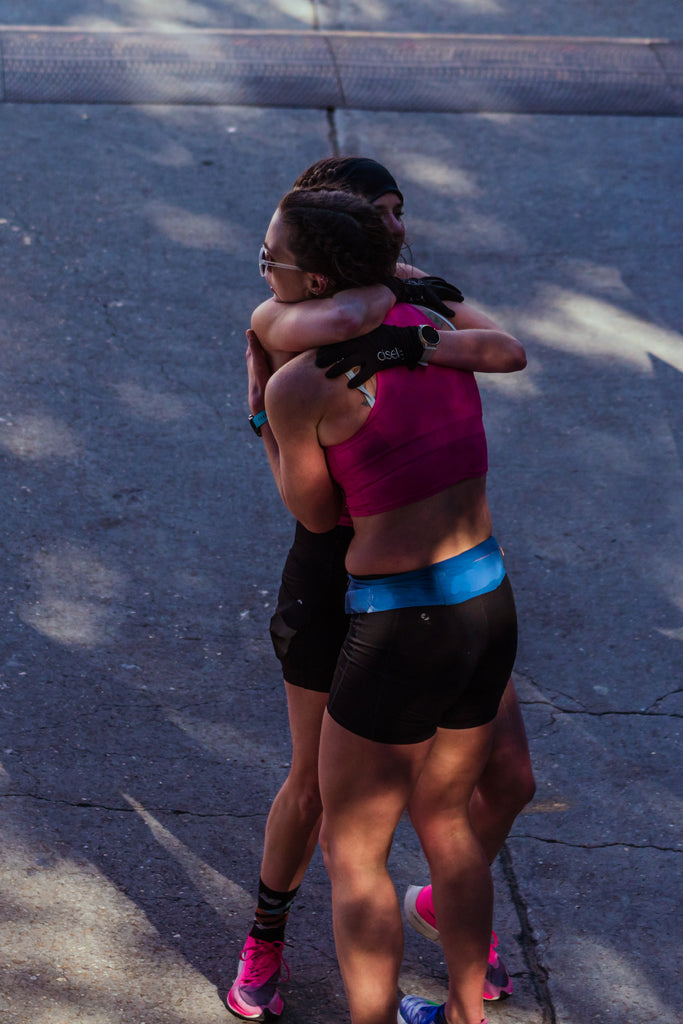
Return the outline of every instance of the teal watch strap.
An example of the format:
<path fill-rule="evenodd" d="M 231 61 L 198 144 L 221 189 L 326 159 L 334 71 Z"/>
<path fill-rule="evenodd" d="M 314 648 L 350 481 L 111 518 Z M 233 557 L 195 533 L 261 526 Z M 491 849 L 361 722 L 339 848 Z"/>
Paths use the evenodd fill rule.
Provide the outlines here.
<path fill-rule="evenodd" d="M 268 418 L 265 410 L 263 410 L 256 414 L 251 414 L 249 417 L 249 422 L 257 436 L 261 436 L 261 428 L 266 423 Z"/>

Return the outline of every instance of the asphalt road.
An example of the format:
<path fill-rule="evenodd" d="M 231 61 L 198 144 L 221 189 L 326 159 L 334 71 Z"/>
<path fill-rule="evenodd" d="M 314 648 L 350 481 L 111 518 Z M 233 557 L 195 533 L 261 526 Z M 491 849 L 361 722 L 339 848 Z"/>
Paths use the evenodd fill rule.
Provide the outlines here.
<path fill-rule="evenodd" d="M 518 605 L 522 639 L 515 676 L 524 708 L 538 783 L 537 799 L 517 821 L 496 870 L 496 929 L 517 993 L 489 1013 L 492 1024 L 674 1024 L 683 995 L 675 956 L 680 945 L 682 545 L 681 120 L 674 117 L 87 103 L 0 103 L 0 412 L 1 708 L 0 779 L 0 1018 L 4 1024 L 215 1024 L 229 1020 L 217 994 L 232 978 L 253 902 L 266 811 L 289 762 L 287 710 L 267 627 L 292 529 L 246 419 L 244 332 L 251 310 L 266 294 L 255 263 L 271 210 L 303 167 L 332 152 L 368 154 L 390 165 L 405 193 L 408 230 L 415 263 L 447 277 L 525 342 L 530 365 L 513 378 L 481 379 L 490 450 L 490 497 Z M 107 2 L 0 2 L 0 25 L 105 30 L 269 29 L 669 39 L 683 38 L 683 10 L 665 2 L 540 4 L 440 2 L 351 4 Z M 349 1020 L 334 954 L 327 877 L 317 855 L 290 920 L 285 1024 L 340 1024 Z M 439 947 L 408 933 L 402 987 L 439 998 L 446 979 Z M 390 867 L 398 887 L 426 879 L 426 866 L 408 823 L 399 829 Z"/>

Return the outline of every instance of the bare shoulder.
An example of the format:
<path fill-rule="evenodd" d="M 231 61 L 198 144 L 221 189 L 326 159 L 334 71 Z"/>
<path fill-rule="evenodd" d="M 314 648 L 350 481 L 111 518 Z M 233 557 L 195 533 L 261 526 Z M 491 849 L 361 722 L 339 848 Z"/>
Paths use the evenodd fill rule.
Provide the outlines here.
<path fill-rule="evenodd" d="M 315 366 L 315 350 L 309 350 L 294 357 L 278 369 L 271 377 L 267 385 L 266 396 L 268 404 L 284 411 L 296 409 L 299 413 L 305 407 L 313 413 L 319 410 L 324 403 L 327 389 L 324 385 L 325 380 L 324 373 Z"/>
<path fill-rule="evenodd" d="M 315 365 L 315 350 L 309 350 L 296 355 L 274 373 L 271 378 L 269 383 L 275 393 L 289 390 L 295 387 L 307 387 L 312 385 L 321 372 Z"/>

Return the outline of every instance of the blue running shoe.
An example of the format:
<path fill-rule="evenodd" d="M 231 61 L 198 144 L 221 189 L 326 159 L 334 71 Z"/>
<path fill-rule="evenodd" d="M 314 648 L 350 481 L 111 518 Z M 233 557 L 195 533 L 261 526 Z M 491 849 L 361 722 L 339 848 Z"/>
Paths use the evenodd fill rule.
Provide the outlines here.
<path fill-rule="evenodd" d="M 445 1004 L 439 1005 L 421 997 L 408 995 L 400 1001 L 397 1024 L 447 1024 L 444 1012 Z"/>
<path fill-rule="evenodd" d="M 397 1020 L 397 1024 L 447 1024 L 445 1016 L 445 1004 L 438 1005 L 419 996 L 405 996 L 400 1003 Z M 480 1024 L 488 1024 L 488 1020 L 484 1019 Z"/>

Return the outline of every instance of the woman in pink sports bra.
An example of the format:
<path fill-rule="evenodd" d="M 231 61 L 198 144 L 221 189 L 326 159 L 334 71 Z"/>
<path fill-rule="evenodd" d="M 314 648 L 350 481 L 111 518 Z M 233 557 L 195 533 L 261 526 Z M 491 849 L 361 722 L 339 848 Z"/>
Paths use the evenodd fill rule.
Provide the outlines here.
<path fill-rule="evenodd" d="M 319 534 L 296 522 L 294 540 L 287 557 L 270 632 L 274 649 L 281 663 L 288 706 L 292 746 L 290 770 L 273 801 L 267 818 L 254 918 L 239 958 L 237 976 L 225 997 L 228 1008 L 236 1016 L 249 1020 L 278 1016 L 284 1007 L 279 988 L 287 917 L 317 841 L 321 812 L 318 778 L 318 748 L 323 715 L 328 700 L 336 663 L 349 624 L 344 605 L 348 579 L 344 560 L 354 530 L 347 515 L 332 530 Z M 390 364 L 397 351 L 377 331 L 340 348 L 330 343 L 340 338 L 351 338 L 391 319 L 396 287 L 410 288 L 412 299 L 437 311 L 460 329 L 460 334 L 448 333 L 430 357 L 443 365 L 489 372 L 510 372 L 524 367 L 524 349 L 508 335 L 490 331 L 485 340 L 461 329 L 496 327 L 487 317 L 466 304 L 457 288 L 400 262 L 394 270 L 402 281 L 326 294 L 319 302 L 283 303 L 276 296 L 253 314 L 275 367 L 294 352 L 326 342 L 325 357 L 334 363 L 342 354 L 350 366 L 362 365 L 351 386 Z M 512 682 L 508 683 L 497 718 L 491 764 L 473 796 L 470 810 L 476 809 L 475 827 L 492 861 L 514 817 L 531 796 L 532 777 L 527 742 Z M 329 181 L 368 200 L 378 210 L 392 238 L 394 256 L 404 247 L 403 198 L 394 178 L 384 166 L 369 158 L 323 158 L 297 178 L 294 188 L 323 187 Z M 437 940 L 430 886 L 410 886 L 404 902 L 408 922 L 432 940 Z M 496 939 L 493 934 L 484 990 L 485 1000 L 495 1000 L 512 992 L 512 982 L 495 950 Z M 250 391 L 251 425 L 260 431 L 267 448 L 273 441 L 268 423 L 258 425 L 265 401 L 254 374 Z M 270 252 L 263 250 L 258 261 L 262 275 L 268 274 Z M 256 344 L 249 351 L 255 365 L 265 358 Z M 423 353 L 415 327 L 409 345 Z M 496 769 L 500 749 L 505 751 L 504 763 Z M 269 317 L 277 310 L 276 330 Z M 331 372 L 346 366 L 342 359 Z"/>
<path fill-rule="evenodd" d="M 349 625 L 344 605 L 348 579 L 344 562 L 353 531 L 348 515 L 330 531 L 314 534 L 298 522 L 286 562 L 270 631 L 276 655 L 281 662 L 290 722 L 292 753 L 288 774 L 271 804 L 267 819 L 254 917 L 239 958 L 237 974 L 225 998 L 231 1013 L 246 1020 L 277 1016 L 283 1008 L 279 985 L 288 915 L 317 842 L 321 808 L 318 780 L 318 750 L 321 726 L 339 653 Z M 374 368 L 386 368 L 397 349 L 378 332 L 339 348 L 330 342 L 364 333 L 392 317 L 396 286 L 409 287 L 413 300 L 437 310 L 460 330 L 445 334 L 430 358 L 443 365 L 487 372 L 510 372 L 524 368 L 524 349 L 508 335 L 492 331 L 484 338 L 462 329 L 496 327 L 487 317 L 464 302 L 458 289 L 400 262 L 393 272 L 401 275 L 401 282 L 344 290 L 304 303 L 282 302 L 276 297 L 263 304 L 253 315 L 275 367 L 293 353 L 324 342 L 326 359 L 333 363 L 342 354 L 350 366 L 364 365 L 353 386 Z M 470 802 L 472 821 L 490 862 L 495 857 L 516 814 L 532 796 L 533 780 L 526 736 L 514 689 L 510 680 L 496 718 L 492 755 Z M 294 188 L 322 187 L 329 181 L 370 201 L 382 215 L 397 257 L 404 244 L 403 197 L 394 178 L 384 166 L 369 158 L 323 158 L 297 178 Z M 429 938 L 438 941 L 430 886 L 409 886 L 404 903 L 407 922 Z M 497 952 L 493 933 L 484 989 L 484 1000 L 497 1000 L 512 992 L 512 982 Z M 273 442 L 269 425 L 257 423 L 264 407 L 263 391 L 251 374 L 250 407 L 255 416 L 252 421 L 267 447 Z M 272 261 L 266 248 L 258 261 L 264 277 Z M 248 356 L 256 364 L 265 358 L 256 344 Z M 422 352 L 415 327 L 410 343 Z M 334 366 L 334 373 L 345 366 L 344 360 Z M 280 285 L 286 287 L 286 271 Z"/>
<path fill-rule="evenodd" d="M 489 950 L 492 895 L 488 861 L 470 825 L 467 806 L 489 754 L 495 716 L 514 661 L 516 630 L 514 604 L 499 549 L 492 535 L 485 486 L 486 452 L 481 416 L 469 374 L 463 372 L 461 386 L 442 387 L 442 377 L 454 372 L 434 366 L 392 369 L 365 382 L 369 397 L 321 374 L 310 351 L 287 362 L 269 381 L 265 399 L 269 425 L 266 446 L 278 488 L 291 511 L 314 534 L 335 528 L 347 489 L 354 533 L 348 552 L 350 629 L 339 660 L 321 736 L 320 781 L 324 812 L 321 842 L 332 884 L 336 944 L 353 1024 L 411 1023 L 478 1024 L 483 1018 L 482 991 Z M 355 283 L 354 240 L 364 236 L 364 282 L 373 283 L 366 264 L 373 263 L 377 282 L 386 278 L 387 266 L 380 235 L 368 242 L 372 207 L 347 195 L 297 192 L 284 197 L 266 233 L 267 277 L 280 303 L 287 305 Z M 441 1008 L 407 996 L 398 1008 L 396 995 L 402 946 L 402 915 L 385 865 L 396 824 L 407 806 L 430 865 L 435 907 L 450 977 L 449 998 Z M 462 348 L 509 339 L 502 331 L 462 331 Z M 266 375 L 265 364 L 251 339 L 252 376 Z M 411 415 L 396 415 L 395 402 L 411 402 Z M 364 218 L 362 230 L 355 235 L 348 223 Z M 417 430 L 414 417 L 421 409 L 427 413 Z M 460 445 L 449 449 L 451 435 L 460 436 Z M 267 336 L 268 324 L 258 324 L 259 333 Z"/>

